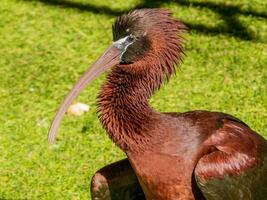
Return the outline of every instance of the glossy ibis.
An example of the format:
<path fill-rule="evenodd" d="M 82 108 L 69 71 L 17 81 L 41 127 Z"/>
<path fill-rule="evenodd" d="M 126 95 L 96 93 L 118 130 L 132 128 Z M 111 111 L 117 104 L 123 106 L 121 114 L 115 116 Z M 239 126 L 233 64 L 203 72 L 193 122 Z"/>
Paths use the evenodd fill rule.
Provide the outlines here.
<path fill-rule="evenodd" d="M 172 17 L 170 11 L 163 9 L 142 9 L 132 11 L 117 18 L 113 26 L 113 43 L 106 51 L 75 85 L 64 101 L 55 117 L 49 133 L 49 141 L 53 143 L 60 122 L 67 108 L 77 95 L 93 80 L 101 73 L 111 68 L 106 81 L 101 90 L 98 101 L 99 119 L 110 137 L 126 154 L 128 159 L 123 160 L 105 167 L 97 172 L 92 179 L 91 189 L 92 199 L 124 199 L 175 200 L 179 199 L 188 200 L 197 199 L 232 200 L 267 199 L 267 141 L 242 121 L 228 114 L 219 112 L 199 111 L 193 111 L 182 113 L 160 113 L 156 111 L 149 105 L 148 100 L 154 92 L 160 88 L 161 84 L 175 72 L 175 65 L 180 63 L 183 55 L 183 34 L 186 28 L 182 23 Z"/>

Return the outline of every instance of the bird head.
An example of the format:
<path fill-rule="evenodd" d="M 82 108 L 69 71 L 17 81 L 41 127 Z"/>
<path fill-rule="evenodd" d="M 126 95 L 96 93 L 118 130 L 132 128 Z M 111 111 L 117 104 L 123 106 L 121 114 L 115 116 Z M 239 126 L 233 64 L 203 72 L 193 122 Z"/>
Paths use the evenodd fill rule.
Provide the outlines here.
<path fill-rule="evenodd" d="M 88 69 L 71 90 L 61 105 L 54 119 L 50 129 L 48 138 L 49 142 L 54 142 L 59 125 L 66 111 L 72 102 L 84 88 L 103 72 L 114 66 L 120 67 L 122 69 L 134 74 L 142 73 L 152 69 L 168 77 L 175 71 L 175 64 L 180 61 L 183 53 L 183 41 L 182 34 L 185 30 L 185 26 L 177 20 L 173 18 L 168 10 L 164 9 L 141 9 L 132 11 L 117 18 L 112 28 L 113 30 L 113 42 L 94 64 Z"/>
<path fill-rule="evenodd" d="M 182 34 L 186 29 L 182 23 L 172 17 L 170 11 L 163 9 L 141 9 L 132 11 L 117 18 L 113 26 L 113 45 L 121 49 L 120 60 L 119 66 L 131 72 L 136 73 L 146 72 L 148 66 L 158 66 L 158 69 L 152 69 L 155 70 L 160 70 L 168 76 L 175 70 L 174 66 L 181 60 L 183 52 L 183 39 Z"/>

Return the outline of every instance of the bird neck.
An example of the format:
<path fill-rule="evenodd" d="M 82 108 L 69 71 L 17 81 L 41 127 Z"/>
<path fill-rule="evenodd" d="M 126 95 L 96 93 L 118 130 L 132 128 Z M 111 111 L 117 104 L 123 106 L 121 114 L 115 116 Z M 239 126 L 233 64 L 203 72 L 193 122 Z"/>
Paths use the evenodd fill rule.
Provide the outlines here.
<path fill-rule="evenodd" d="M 100 121 L 112 140 L 124 151 L 130 151 L 134 149 L 139 149 L 149 145 L 147 145 L 150 138 L 149 131 L 152 125 L 156 123 L 158 114 L 154 109 L 150 107 L 148 100 L 161 83 L 162 78 L 156 78 L 157 75 L 152 72 L 137 75 L 126 71 L 122 67 L 116 66 L 107 77 L 107 80 L 102 87 L 98 102 L 98 108 Z"/>

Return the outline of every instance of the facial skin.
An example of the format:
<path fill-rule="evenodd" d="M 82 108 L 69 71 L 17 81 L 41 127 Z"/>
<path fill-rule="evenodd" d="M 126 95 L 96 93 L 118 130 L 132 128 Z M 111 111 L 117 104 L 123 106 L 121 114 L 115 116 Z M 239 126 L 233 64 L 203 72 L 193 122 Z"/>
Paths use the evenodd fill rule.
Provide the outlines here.
<path fill-rule="evenodd" d="M 144 36 L 131 36 L 135 38 L 135 41 L 130 45 L 129 45 L 127 49 L 123 54 L 121 58 L 121 62 L 124 63 L 130 63 L 134 62 L 137 58 L 140 59 L 141 59 L 146 52 L 149 48 L 149 42 L 147 38 L 143 35 Z"/>
<path fill-rule="evenodd" d="M 121 57 L 120 55 L 121 62 L 123 62 L 123 58 L 125 54 L 128 50 L 128 48 L 129 46 L 134 44 L 136 41 L 137 40 L 135 36 L 131 34 L 129 35 L 124 37 L 118 40 L 113 43 L 115 47 L 116 45 L 116 47 L 121 50 Z"/>
<path fill-rule="evenodd" d="M 115 43 L 125 38 L 132 44 L 128 45 L 124 52 L 122 52 L 121 59 L 121 63 L 126 64 L 132 63 L 138 59 L 142 59 L 145 54 L 149 49 L 151 45 L 148 37 L 147 32 L 144 28 L 140 26 L 140 21 L 137 19 L 132 19 L 122 17 L 118 18 L 114 24 L 112 28 L 113 28 L 113 40 Z"/>

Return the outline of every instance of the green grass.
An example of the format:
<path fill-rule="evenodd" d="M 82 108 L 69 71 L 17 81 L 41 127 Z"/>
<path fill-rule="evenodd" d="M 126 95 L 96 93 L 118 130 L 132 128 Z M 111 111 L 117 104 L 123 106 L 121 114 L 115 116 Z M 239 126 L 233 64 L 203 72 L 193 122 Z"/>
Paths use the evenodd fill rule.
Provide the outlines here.
<path fill-rule="evenodd" d="M 89 189 L 90 179 L 96 170 L 107 164 L 125 157 L 123 153 L 109 141 L 96 116 L 96 96 L 104 76 L 97 80 L 79 96 L 78 100 L 91 105 L 88 115 L 76 118 L 66 116 L 60 128 L 59 140 L 53 145 L 47 145 L 47 133 L 52 119 L 61 101 L 78 78 L 103 51 L 111 41 L 111 25 L 117 15 L 124 11 L 138 7 L 165 7 L 171 9 L 175 16 L 187 24 L 191 31 L 187 35 L 187 56 L 177 75 L 154 96 L 151 102 L 156 109 L 162 111 L 184 111 L 198 109 L 217 110 L 233 114 L 243 120 L 255 130 L 267 137 L 267 6 L 267 2 L 261 0 L 211 1 L 156 1 L 124 0 L 87 1 L 31 1 L 0 0 L 0 153 L 0 199 L 90 199 Z"/>

